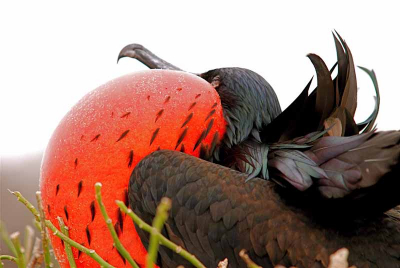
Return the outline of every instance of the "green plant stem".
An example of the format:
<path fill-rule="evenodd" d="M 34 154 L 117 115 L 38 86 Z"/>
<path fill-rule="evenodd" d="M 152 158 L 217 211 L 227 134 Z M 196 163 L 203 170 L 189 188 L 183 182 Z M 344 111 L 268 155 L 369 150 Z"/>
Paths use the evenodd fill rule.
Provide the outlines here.
<path fill-rule="evenodd" d="M 75 261 L 70 244 L 66 243 L 64 243 L 66 253 L 70 266 L 70 268 L 76 268 L 76 264 Z M 66 236 L 69 237 L 69 233 L 67 225 L 66 227 L 63 220 L 61 217 L 57 217 L 59 224 L 61 232 Z"/>
<path fill-rule="evenodd" d="M 102 184 L 98 182 L 95 185 L 95 187 L 96 199 L 99 205 L 101 213 L 102 213 L 104 219 L 113 239 L 114 243 L 114 245 L 118 251 L 129 263 L 133 268 L 139 268 L 139 267 L 133 259 L 129 253 L 124 247 L 120 241 L 111 220 L 106 211 L 106 209 L 102 200 L 101 192 Z"/>
<path fill-rule="evenodd" d="M 17 263 L 17 258 L 9 255 L 0 255 L 0 260 L 9 260 L 14 262 Z"/>
<path fill-rule="evenodd" d="M 31 226 L 27 225 L 25 228 L 24 239 L 25 259 L 26 263 L 28 263 L 31 257 L 32 250 L 34 241 L 34 234 L 35 234 L 34 230 Z"/>
<path fill-rule="evenodd" d="M 33 205 L 25 198 L 22 195 L 19 191 L 13 191 L 9 190 L 10 193 L 17 197 L 17 200 L 24 204 L 32 213 L 37 221 L 40 222 L 40 217 L 39 213 Z"/>
<path fill-rule="evenodd" d="M 17 260 L 17 264 L 19 268 L 25 268 L 25 258 L 21 247 L 20 240 L 20 233 L 18 232 L 16 232 L 12 234 L 11 233 L 10 238 L 13 244 L 17 254 L 16 253 Z"/>
<path fill-rule="evenodd" d="M 149 242 L 148 253 L 146 263 L 146 267 L 149 268 L 153 268 L 155 260 L 156 260 L 159 247 L 159 235 L 164 224 L 168 217 L 168 211 L 170 210 L 171 206 L 171 200 L 167 198 L 162 198 L 160 203 L 157 208 L 156 214 L 153 220 L 152 228 L 150 234 L 150 238 Z"/>
<path fill-rule="evenodd" d="M 160 233 L 157 234 L 157 235 L 159 239 L 159 243 L 164 246 L 175 252 L 188 261 L 193 265 L 196 267 L 201 268 L 205 268 L 205 265 L 200 262 L 195 256 L 184 249 L 180 246 L 177 245 L 168 239 Z M 127 208 L 124 202 L 120 201 L 116 201 L 117 206 L 135 222 L 138 227 L 149 233 L 153 232 L 153 227 L 148 224 L 138 217 L 132 210 Z"/>
<path fill-rule="evenodd" d="M 34 226 L 38 229 L 39 232 L 41 232 L 42 228 L 41 227 L 41 223 L 34 218 L 33 221 Z"/>
<path fill-rule="evenodd" d="M 61 239 L 66 243 L 68 243 L 72 246 L 83 252 L 100 264 L 102 267 L 109 268 L 114 268 L 114 266 L 113 266 L 108 263 L 98 255 L 95 251 L 95 250 L 87 248 L 81 245 L 63 234 L 48 220 L 46 220 L 46 225 L 53 233 L 55 235 Z"/>
<path fill-rule="evenodd" d="M 66 243 L 68 243 L 72 246 L 76 248 L 86 254 L 100 264 L 100 266 L 101 266 L 105 268 L 114 268 L 114 266 L 113 266 L 108 263 L 98 255 L 95 251 L 95 250 L 87 248 L 81 245 L 63 234 L 52 224 L 50 220 L 44 220 L 46 227 L 50 229 L 53 233 L 55 235 L 61 239 Z M 20 192 L 14 192 L 10 191 L 11 193 L 17 197 L 17 199 L 27 207 L 35 217 L 37 221 L 40 221 L 40 217 L 38 212 L 34 206 L 27 200 L 24 198 Z"/>
<path fill-rule="evenodd" d="M 262 268 L 252 261 L 246 252 L 247 251 L 243 249 L 239 252 L 239 256 L 244 260 L 247 265 L 248 268 Z"/>
<path fill-rule="evenodd" d="M 0 255 L 0 268 L 3 268 L 3 265 L 2 260 L 7 260 L 12 261 L 18 264 L 18 259 L 12 256 L 6 255 Z"/>
<path fill-rule="evenodd" d="M 51 268 L 52 266 L 50 253 L 49 248 L 49 240 L 46 228 L 45 227 L 45 216 L 42 204 L 41 195 L 40 191 L 36 191 L 36 196 L 38 207 L 41 225 L 42 249 L 43 248 L 44 259 L 45 267 L 47 268 Z"/>
<path fill-rule="evenodd" d="M 0 221 L 0 230 L 2 239 L 5 243 L 6 245 L 9 249 L 14 255 L 17 255 L 16 251 L 13 244 L 10 239 L 4 222 Z"/>

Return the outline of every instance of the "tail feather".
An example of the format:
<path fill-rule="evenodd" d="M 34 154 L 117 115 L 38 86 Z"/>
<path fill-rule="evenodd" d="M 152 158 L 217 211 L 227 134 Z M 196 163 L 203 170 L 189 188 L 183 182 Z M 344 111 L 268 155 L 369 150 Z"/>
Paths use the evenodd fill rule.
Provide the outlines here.
<path fill-rule="evenodd" d="M 334 33 L 333 34 L 334 39 L 337 55 L 338 60 L 337 62 L 338 68 L 338 72 L 335 91 L 336 91 L 337 95 L 338 96 L 336 105 L 338 106 L 340 104 L 340 100 L 343 95 L 343 93 L 345 86 L 347 78 L 347 73 L 349 62 L 347 57 L 342 46 L 342 43 L 336 37 Z"/>
<path fill-rule="evenodd" d="M 236 156 L 244 153 L 245 157 L 232 158 L 235 168 L 243 172 L 252 172 L 252 176 L 262 168 L 263 158 L 256 147 L 268 145 L 268 166 L 270 178 L 284 186 L 289 184 L 302 191 L 309 190 L 316 192 L 326 198 L 345 200 L 351 199 L 358 209 L 363 210 L 372 205 L 374 198 L 381 198 L 385 196 L 385 192 L 392 196 L 394 189 L 400 185 L 400 131 L 375 132 L 374 126 L 379 109 L 380 95 L 375 73 L 365 68 L 359 67 L 369 75 L 374 85 L 376 93 L 376 101 L 373 113 L 363 122 L 356 124 L 354 117 L 357 105 L 357 84 L 353 60 L 351 52 L 345 41 L 337 33 L 334 37 L 338 59 L 337 63 L 338 73 L 334 79 L 330 78 L 333 68 L 329 71 L 322 59 L 312 53 L 308 55 L 316 70 L 318 83 L 317 88 L 309 94 L 310 81 L 302 92 L 291 105 L 259 133 L 262 142 L 250 141 L 239 145 L 239 148 L 232 148 Z M 400 203 L 400 194 L 399 197 L 391 196 L 374 205 L 377 212 L 390 208 Z M 252 165 L 244 165 L 250 158 Z M 265 178 L 262 173 L 257 175 Z"/>
<path fill-rule="evenodd" d="M 282 142 L 293 139 L 311 132 L 326 129 L 332 126 L 332 122 L 336 122 L 335 131 L 330 131 L 327 135 L 349 136 L 359 133 L 359 128 L 354 120 L 354 116 L 357 105 L 357 85 L 353 58 L 350 50 L 345 41 L 336 33 L 338 37 L 334 36 L 338 60 L 334 67 L 329 71 L 321 58 L 314 54 L 309 54 L 308 56 L 316 69 L 318 84 L 317 88 L 308 95 L 309 83 L 296 100 L 261 132 L 261 137 L 264 142 Z M 338 74 L 333 80 L 331 74 L 335 66 L 338 66 Z"/>
<path fill-rule="evenodd" d="M 368 74 L 372 81 L 374 86 L 376 96 L 375 99 L 375 105 L 374 110 L 371 114 L 366 120 L 362 122 L 357 125 L 358 129 L 364 133 L 368 132 L 374 129 L 377 116 L 379 112 L 380 104 L 380 97 L 379 88 L 376 76 L 374 70 L 370 70 L 364 67 L 358 66 L 359 68 Z"/>
<path fill-rule="evenodd" d="M 301 120 L 303 112 L 302 112 L 306 104 L 307 99 L 309 99 L 308 92 L 312 82 L 313 78 L 311 78 L 309 82 L 299 96 L 276 118 L 267 126 L 261 131 L 260 136 L 264 143 L 268 143 L 289 140 L 299 136 L 299 130 L 300 124 L 297 124 L 298 120 Z"/>
<path fill-rule="evenodd" d="M 342 96 L 340 105 L 350 112 L 351 116 L 354 117 L 357 105 L 357 83 L 355 69 L 352 54 L 349 48 L 346 43 L 336 31 L 336 34 L 340 40 L 340 41 L 344 48 L 348 63 L 347 68 L 346 77 L 346 81 Z M 339 90 L 340 92 L 340 87 Z"/>
<path fill-rule="evenodd" d="M 314 118 L 315 116 L 317 121 L 313 124 L 317 124 L 319 128 L 318 130 L 321 130 L 323 126 L 322 124 L 325 119 L 331 114 L 335 104 L 335 93 L 332 79 L 329 71 L 326 65 L 322 59 L 318 56 L 314 54 L 309 54 L 308 56 L 315 68 L 317 75 L 318 85 L 316 89 L 316 98 Z"/>

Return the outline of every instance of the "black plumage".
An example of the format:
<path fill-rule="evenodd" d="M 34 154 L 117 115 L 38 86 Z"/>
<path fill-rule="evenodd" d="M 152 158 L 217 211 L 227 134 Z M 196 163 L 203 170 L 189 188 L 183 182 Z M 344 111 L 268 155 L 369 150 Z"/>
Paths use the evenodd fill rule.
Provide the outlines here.
<path fill-rule="evenodd" d="M 276 95 L 273 89 L 265 79 L 256 73 L 250 70 L 241 68 L 221 68 L 206 72 L 199 76 L 214 85 L 221 99 L 221 103 L 224 110 L 224 116 L 228 124 L 225 143 L 229 147 L 240 143 L 249 138 L 249 136 L 256 136 L 253 138 L 258 138 L 258 132 L 268 125 L 275 118 L 282 112 Z"/>
<path fill-rule="evenodd" d="M 375 208 L 374 204 L 386 195 L 395 195 L 398 188 L 400 169 L 398 164 L 376 186 L 376 191 L 371 198 L 361 200 L 349 198 L 341 199 L 322 199 L 311 192 L 305 194 L 294 190 L 284 189 L 273 182 L 257 178 L 245 183 L 247 175 L 179 152 L 162 150 L 153 153 L 142 160 L 134 170 L 130 179 L 129 199 L 132 209 L 147 222 L 151 222 L 161 198 L 166 196 L 172 199 L 172 211 L 162 232 L 168 238 L 197 256 L 208 267 L 217 267 L 218 262 L 225 258 L 229 259 L 230 267 L 246 267 L 245 263 L 237 255 L 242 248 L 247 249 L 251 258 L 262 267 L 267 268 L 279 264 L 287 266 L 294 265 L 298 267 L 327 267 L 329 255 L 342 247 L 347 247 L 350 251 L 349 262 L 360 267 L 400 267 L 400 226 L 398 209 L 383 213 L 386 208 Z M 168 249 L 161 247 L 159 265 L 163 267 L 175 267 L 180 264 L 191 267 L 183 258 Z M 137 228 L 144 245 L 148 246 L 149 234 Z M 167 177 L 164 167 L 168 167 Z M 158 192 L 158 188 L 165 191 Z M 375 209 L 377 213 L 370 213 Z M 368 191 L 363 192 L 368 195 Z"/>
<path fill-rule="evenodd" d="M 131 208 L 148 223 L 154 217 L 156 206 L 164 195 L 173 200 L 171 215 L 163 231 L 164 235 L 194 254 L 208 267 L 215 267 L 219 261 L 228 258 L 231 267 L 246 266 L 238 257 L 240 249 L 248 249 L 251 259 L 266 268 L 279 264 L 301 267 L 327 267 L 329 255 L 344 246 L 350 250 L 350 263 L 362 267 L 400 267 L 400 212 L 393 208 L 400 203 L 399 187 L 400 167 L 400 131 L 374 132 L 374 124 L 379 108 L 379 92 L 374 72 L 363 68 L 372 78 L 377 94 L 377 100 L 374 112 L 366 121 L 356 124 L 353 118 L 357 105 L 357 84 L 352 54 L 345 41 L 338 35 L 334 37 L 338 61 L 330 71 L 321 58 L 313 54 L 308 55 L 316 70 L 318 83 L 317 88 L 309 94 L 310 82 L 295 101 L 282 114 L 274 90 L 261 76 L 249 70 L 238 68 L 224 68 L 214 70 L 198 75 L 215 87 L 221 98 L 228 130 L 221 145 L 216 147 L 212 158 L 209 152 L 205 158 L 215 163 L 207 162 L 178 152 L 160 151 L 153 153 L 142 160 L 134 170 L 130 179 L 129 198 Z M 129 45 L 121 51 L 119 58 L 126 56 L 137 58 L 151 68 L 180 70 L 139 45 Z M 166 249 L 161 248 L 159 263 L 162 267 L 175 267 L 179 264 L 189 266 L 182 258 Z M 137 230 L 144 244 L 148 244 L 148 234 Z M 338 67 L 338 75 L 332 79 L 331 72 Z"/>

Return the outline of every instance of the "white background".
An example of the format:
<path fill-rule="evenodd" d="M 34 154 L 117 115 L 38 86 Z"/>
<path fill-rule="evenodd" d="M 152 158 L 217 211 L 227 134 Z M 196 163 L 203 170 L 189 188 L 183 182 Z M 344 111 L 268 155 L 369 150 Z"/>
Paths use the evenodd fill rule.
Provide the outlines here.
<path fill-rule="evenodd" d="M 127 73 L 147 68 L 132 59 L 123 59 L 116 65 L 117 56 L 121 48 L 130 43 L 141 43 L 161 57 L 186 70 L 194 72 L 203 72 L 213 68 L 235 66 L 249 68 L 261 74 L 275 88 L 283 109 L 299 94 L 314 73 L 312 65 L 305 56 L 312 51 L 324 58 L 329 68 L 334 63 L 336 55 L 331 31 L 335 29 L 345 38 L 352 51 L 356 64 L 376 70 L 381 91 L 381 109 L 378 121 L 378 129 L 400 129 L 399 79 L 400 45 L 400 31 L 399 8 L 387 1 L 332 1 L 324 5 L 322 1 L 262 1 L 63 1 L 2 1 L 0 5 L 0 27 L 1 31 L 0 52 L 0 154 L 5 155 L 20 155 L 43 150 L 51 134 L 64 114 L 86 93 L 109 80 Z M 373 107 L 373 88 L 366 75 L 358 71 L 361 98 L 357 115 L 358 122 L 366 118 Z"/>

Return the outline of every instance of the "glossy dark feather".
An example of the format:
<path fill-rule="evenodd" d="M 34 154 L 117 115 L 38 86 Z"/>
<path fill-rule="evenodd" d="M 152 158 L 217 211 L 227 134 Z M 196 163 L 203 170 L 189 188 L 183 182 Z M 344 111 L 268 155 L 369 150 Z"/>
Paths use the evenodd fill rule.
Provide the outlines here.
<path fill-rule="evenodd" d="M 338 71 L 336 89 L 338 93 L 338 97 L 339 97 L 337 104 L 338 105 L 343 95 L 344 90 L 347 78 L 346 79 L 347 75 L 348 65 L 349 64 L 348 59 L 340 42 L 337 37 L 333 34 L 337 55 Z"/>
<path fill-rule="evenodd" d="M 370 70 L 366 68 L 359 66 L 358 67 L 369 75 L 373 83 L 376 95 L 375 100 L 375 105 L 373 113 L 364 121 L 358 124 L 358 129 L 364 133 L 371 131 L 375 126 L 375 122 L 379 111 L 380 105 L 380 97 L 379 88 L 376 76 L 374 70 Z"/>
<path fill-rule="evenodd" d="M 340 121 L 342 133 L 339 136 L 345 135 L 347 136 L 359 133 L 359 129 L 353 119 L 357 103 L 357 84 L 351 52 L 344 40 L 339 37 L 339 39 L 334 36 L 338 59 L 338 75 L 332 80 L 327 69 L 322 59 L 312 53 L 309 56 L 316 69 L 318 81 L 318 87 L 306 97 L 305 89 L 292 104 L 270 124 L 262 130 L 260 134 L 263 142 L 282 142 L 306 135 L 311 132 L 330 127 L 329 122 Z M 307 92 L 309 86 L 307 85 Z M 325 128 L 323 123 L 325 121 Z"/>
<path fill-rule="evenodd" d="M 209 71 L 200 76 L 211 83 L 218 80 L 218 85 L 216 89 L 221 98 L 221 102 L 224 109 L 224 114 L 227 119 L 229 125 L 227 131 L 231 137 L 224 142 L 230 147 L 247 139 L 252 133 L 253 129 L 259 131 L 273 120 L 281 111 L 279 102 L 274 91 L 264 78 L 252 71 L 240 68 L 222 68 Z"/>
<path fill-rule="evenodd" d="M 314 54 L 309 54 L 308 56 L 315 68 L 317 75 L 318 85 L 316 91 L 316 98 L 315 115 L 313 115 L 317 117 L 317 125 L 322 126 L 323 121 L 331 114 L 334 107 L 335 101 L 335 93 L 332 80 L 331 75 L 323 60 L 318 56 Z"/>
<path fill-rule="evenodd" d="M 347 79 L 341 100 L 341 106 L 346 108 L 354 118 L 355 111 L 357 106 L 357 84 L 354 64 L 352 54 L 347 44 L 337 32 L 336 33 L 345 50 L 348 62 L 347 77 Z"/>
<path fill-rule="evenodd" d="M 301 114 L 297 112 L 302 110 L 306 102 L 307 98 L 309 89 L 313 79 L 311 79 L 299 96 L 274 120 L 260 133 L 263 137 L 263 141 L 268 143 L 272 142 L 288 140 L 295 136 L 296 129 L 295 128 L 297 119 L 298 121 Z"/>
<path fill-rule="evenodd" d="M 400 267 L 400 213 L 395 210 L 386 211 L 400 204 L 399 188 L 400 184 L 400 131 L 372 132 L 379 108 L 379 91 L 374 72 L 363 68 L 373 81 L 377 96 L 374 112 L 363 122 L 356 124 L 354 118 L 357 105 L 357 84 L 352 54 L 345 41 L 336 33 L 334 37 L 338 61 L 330 70 L 319 56 L 310 53 L 309 57 L 316 70 L 318 87 L 309 94 L 310 82 L 292 104 L 282 113 L 275 93 L 270 85 L 259 75 L 249 70 L 240 68 L 224 68 L 212 70 L 199 75 L 213 86 L 220 95 L 227 127 L 222 145 L 216 146 L 217 135 L 210 149 L 201 147 L 201 157 L 226 166 L 224 167 L 176 152 L 166 151 L 155 152 L 141 161 L 132 173 L 129 190 L 129 203 L 137 214 L 148 222 L 154 217 L 157 204 L 164 195 L 173 200 L 171 215 L 162 233 L 179 245 L 194 253 L 207 267 L 216 267 L 217 263 L 227 257 L 231 267 L 246 267 L 237 254 L 242 249 L 248 249 L 251 259 L 266 268 L 279 264 L 299 267 L 327 267 L 329 255 L 344 246 L 350 249 L 350 263 L 362 267 Z M 178 68 L 159 58 L 140 45 L 129 45 L 121 52 L 119 58 L 125 56 L 136 58 L 151 68 L 179 70 Z M 172 252 L 161 248 L 159 263 L 164 267 L 175 267 L 180 264 L 189 267 L 188 263 Z M 144 244 L 148 245 L 148 234 L 138 230 Z M 336 65 L 338 69 L 337 76 L 333 80 L 331 76 Z M 206 132 L 198 137 L 198 147 Z M 272 180 L 261 180 L 256 176 Z M 188 109 L 195 107 L 195 101 Z"/>
<path fill-rule="evenodd" d="M 260 179 L 255 179 L 246 183 L 247 176 L 236 171 L 178 152 L 161 150 L 153 153 L 141 161 L 134 170 L 130 179 L 129 198 L 131 208 L 149 224 L 155 214 L 155 209 L 163 196 L 171 198 L 173 203 L 171 214 L 162 233 L 196 255 L 208 267 L 216 267 L 219 261 L 228 257 L 231 267 L 245 267 L 245 263 L 238 258 L 238 251 L 243 248 L 248 250 L 251 258 L 265 268 L 280 264 L 302 267 L 328 267 L 328 256 L 345 245 L 351 252 L 349 262 L 360 267 L 400 267 L 399 251 L 400 247 L 400 220 L 398 212 L 393 210 L 385 214 L 377 213 L 372 217 L 365 207 L 369 201 L 349 198 L 334 200 L 321 199 L 312 191 L 307 195 L 279 187 L 273 182 Z M 187 267 L 191 267 L 186 261 L 166 248 L 160 247 L 160 264 L 163 267 L 175 267 L 181 264 Z M 400 169 L 398 165 L 385 174 L 384 181 L 398 188 Z M 148 243 L 148 234 L 137 228 L 139 234 L 146 247 Z M 382 182 L 377 182 L 377 190 Z M 383 196 L 376 195 L 374 200 Z M 368 190 L 363 194 L 368 195 Z"/>

